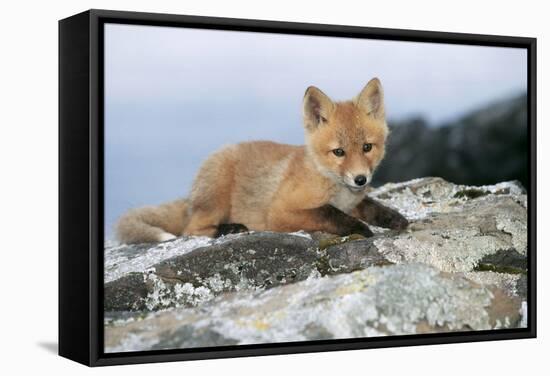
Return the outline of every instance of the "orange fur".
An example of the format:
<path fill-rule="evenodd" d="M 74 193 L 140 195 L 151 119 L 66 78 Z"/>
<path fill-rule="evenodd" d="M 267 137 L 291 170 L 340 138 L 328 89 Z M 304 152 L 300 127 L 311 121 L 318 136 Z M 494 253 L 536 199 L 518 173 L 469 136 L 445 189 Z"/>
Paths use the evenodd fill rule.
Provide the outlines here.
<path fill-rule="evenodd" d="M 252 230 L 291 231 L 304 230 L 308 231 L 321 230 L 336 233 L 344 232 L 336 221 L 320 209 L 328 205 L 338 208 L 344 213 L 358 215 L 356 208 L 366 195 L 364 186 L 358 187 L 354 182 L 355 176 L 364 175 L 369 179 L 384 156 L 385 143 L 388 132 L 385 119 L 382 89 L 379 79 L 372 79 L 358 96 L 351 101 L 334 102 L 318 89 L 311 86 L 306 92 L 303 105 L 306 146 L 294 146 L 265 141 L 247 142 L 227 147 L 211 155 L 201 167 L 195 179 L 186 210 L 177 205 L 170 206 L 171 214 L 166 217 L 179 218 L 179 226 L 169 226 L 161 221 L 155 222 L 161 231 L 179 235 L 184 234 L 214 236 L 218 225 L 225 223 L 240 223 Z M 144 222 L 145 218 L 129 213 L 120 220 L 118 228 L 136 228 L 136 222 Z M 136 231 L 119 232 L 119 239 L 124 242 L 132 242 L 137 238 L 141 241 L 144 237 L 129 237 L 125 235 Z M 159 241 L 158 234 L 143 236 L 149 241 Z M 336 156 L 332 150 L 340 148 L 345 152 L 344 156 Z M 365 152 L 363 148 L 365 143 L 372 144 L 372 150 Z"/>

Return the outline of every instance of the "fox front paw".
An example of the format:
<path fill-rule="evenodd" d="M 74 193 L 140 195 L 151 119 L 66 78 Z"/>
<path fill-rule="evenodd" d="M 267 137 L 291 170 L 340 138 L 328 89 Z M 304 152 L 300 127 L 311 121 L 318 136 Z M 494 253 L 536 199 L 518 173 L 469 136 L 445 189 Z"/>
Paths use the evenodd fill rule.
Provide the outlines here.
<path fill-rule="evenodd" d="M 365 237 L 371 237 L 374 235 L 373 233 L 367 225 L 363 223 L 357 223 L 356 225 L 351 228 L 349 234 L 345 234 L 348 235 L 357 234 L 361 235 Z"/>
<path fill-rule="evenodd" d="M 404 230 L 409 224 L 408 220 L 405 217 L 395 210 L 389 208 L 385 208 L 379 212 L 376 219 L 377 225 L 394 230 Z"/>
<path fill-rule="evenodd" d="M 232 223 L 228 224 L 222 224 L 218 225 L 218 227 L 214 237 L 219 237 L 223 235 L 239 233 L 248 232 L 249 230 L 245 225 L 236 223 Z"/>
<path fill-rule="evenodd" d="M 403 230 L 407 228 L 409 224 L 408 220 L 402 215 L 398 212 L 394 212 L 391 217 L 388 221 L 388 228 L 395 230 Z"/>

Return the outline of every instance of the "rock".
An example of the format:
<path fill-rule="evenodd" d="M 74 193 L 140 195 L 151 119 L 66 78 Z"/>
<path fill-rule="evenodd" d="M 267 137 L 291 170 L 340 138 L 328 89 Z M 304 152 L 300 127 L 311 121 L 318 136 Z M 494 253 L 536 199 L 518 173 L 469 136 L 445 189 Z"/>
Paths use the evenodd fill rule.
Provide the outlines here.
<path fill-rule="evenodd" d="M 489 271 L 475 271 L 471 272 L 462 273 L 463 276 L 468 279 L 481 285 L 489 287 L 496 287 L 512 297 L 519 297 L 522 301 L 527 301 L 526 290 L 526 274 L 511 274 Z"/>
<path fill-rule="evenodd" d="M 120 245 L 110 243 L 106 244 L 104 254 L 104 278 L 105 282 L 110 282 L 127 274 L 133 272 L 143 272 L 157 263 L 176 256 L 188 253 L 193 250 L 200 247 L 210 245 L 227 239 L 231 239 L 231 237 L 216 240 L 206 237 L 182 237 L 175 240 L 171 241 L 154 244 L 134 244 L 128 245 L 124 244 Z"/>
<path fill-rule="evenodd" d="M 395 184 L 387 184 L 370 192 L 371 197 L 405 215 L 410 222 L 409 228 L 402 232 L 373 227 L 374 236 L 370 238 L 355 235 L 344 237 L 318 232 L 309 234 L 304 232 L 290 233 L 256 232 L 230 235 L 220 238 L 184 237 L 160 244 L 126 245 L 109 245 L 105 251 L 105 321 L 106 345 L 113 351 L 121 351 L 304 340 L 484 329 L 525 326 L 527 307 L 527 194 L 518 182 L 508 182 L 479 187 L 456 185 L 439 178 L 423 178 Z"/>
<path fill-rule="evenodd" d="M 526 187 L 529 181 L 528 156 L 529 145 L 528 132 L 527 94 L 523 93 L 512 98 L 493 103 L 486 107 L 472 112 L 450 123 L 440 124 L 431 124 L 420 118 L 398 121 L 389 121 L 390 131 L 385 157 L 372 182 L 376 185 L 397 181 L 403 181 L 423 176 L 438 176 L 450 181 L 455 181 L 471 185 L 481 185 L 518 178 Z"/>
<path fill-rule="evenodd" d="M 179 308 L 155 314 L 140 320 L 130 320 L 108 324 L 105 329 L 106 351 L 134 351 L 244 344 L 266 343 L 377 336 L 469 330 L 483 330 L 516 326 L 520 319 L 520 299 L 509 296 L 497 288 L 490 289 L 470 281 L 464 277 L 439 272 L 435 268 L 419 264 L 372 267 L 356 272 L 310 279 L 264 291 L 242 291 L 225 294 L 198 308 Z"/>
<path fill-rule="evenodd" d="M 514 183 L 502 183 L 494 186 L 476 187 L 475 188 L 455 185 L 438 178 L 427 178 L 399 184 L 389 184 L 371 193 L 372 197 L 398 209 L 412 222 L 406 232 L 397 235 L 389 233 L 378 238 L 374 243 L 378 251 L 391 261 L 396 263 L 409 262 L 420 262 L 435 266 L 440 270 L 450 272 L 465 272 L 473 270 L 490 255 L 495 255 L 491 260 L 500 259 L 503 266 L 507 263 L 499 255 L 516 255 L 515 264 L 520 259 L 526 260 L 527 244 L 527 223 L 526 196 L 521 186 Z M 464 195 L 459 193 L 472 191 L 473 189 L 484 194 Z M 523 265 L 525 271 L 525 261 Z"/>
<path fill-rule="evenodd" d="M 280 233 L 263 232 L 237 236 L 173 257 L 149 267 L 143 273 L 131 273 L 105 284 L 104 293 L 104 307 L 106 311 L 152 310 L 181 305 L 195 306 L 223 292 L 247 289 L 270 288 L 283 284 L 304 280 L 313 274 L 325 275 L 353 271 L 373 265 L 387 264 L 389 262 L 371 246 L 354 246 L 343 252 L 346 239 L 337 238 L 340 246 L 327 249 L 319 249 L 318 243 L 306 236 Z"/>
<path fill-rule="evenodd" d="M 487 270 L 504 273 L 517 274 L 525 274 L 527 270 L 527 260 L 524 254 L 519 253 L 517 250 L 513 249 L 504 250 L 504 249 L 495 253 L 485 256 L 478 262 L 477 269 L 480 270 Z"/>

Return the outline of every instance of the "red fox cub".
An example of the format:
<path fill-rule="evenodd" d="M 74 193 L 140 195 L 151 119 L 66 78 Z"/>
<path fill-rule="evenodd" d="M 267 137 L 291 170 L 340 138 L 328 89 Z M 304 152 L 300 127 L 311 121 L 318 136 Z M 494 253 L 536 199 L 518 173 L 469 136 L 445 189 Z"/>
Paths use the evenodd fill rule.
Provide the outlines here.
<path fill-rule="evenodd" d="M 352 101 L 335 102 L 313 85 L 307 89 L 303 101 L 303 117 L 306 139 L 305 146 L 294 146 L 265 141 L 246 142 L 225 147 L 210 156 L 201 167 L 195 179 L 189 198 L 175 201 L 155 207 L 147 207 L 131 210 L 120 218 L 116 231 L 120 242 L 130 243 L 166 241 L 181 235 L 200 235 L 214 237 L 227 233 L 250 230 L 259 231 L 293 232 L 298 230 L 326 232 L 341 235 L 356 233 L 366 236 L 373 235 L 366 223 L 403 230 L 407 225 L 407 220 L 397 212 L 366 197 L 366 188 L 384 155 L 388 130 L 386 122 L 382 87 L 379 79 L 373 78 Z"/>

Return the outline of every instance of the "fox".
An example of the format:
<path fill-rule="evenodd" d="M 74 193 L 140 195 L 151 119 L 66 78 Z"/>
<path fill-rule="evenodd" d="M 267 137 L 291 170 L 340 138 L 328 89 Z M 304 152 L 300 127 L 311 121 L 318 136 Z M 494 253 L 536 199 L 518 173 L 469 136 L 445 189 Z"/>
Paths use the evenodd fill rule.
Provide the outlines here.
<path fill-rule="evenodd" d="M 367 237 L 374 236 L 368 225 L 403 230 L 409 225 L 407 219 L 398 212 L 368 197 L 367 192 L 374 173 L 384 156 L 389 131 L 386 120 L 383 89 L 379 78 L 372 78 L 356 97 L 346 101 L 334 101 L 315 86 L 307 87 L 302 102 L 302 114 L 306 145 L 298 146 L 265 141 L 250 141 L 226 146 L 212 154 L 204 161 L 195 178 L 188 198 L 182 198 L 156 206 L 149 206 L 129 210 L 116 223 L 116 236 L 121 243 L 165 242 L 184 235 L 215 237 L 237 232 L 256 231 L 289 232 L 305 231 L 312 232 L 321 231 L 341 236 L 357 234 Z"/>

